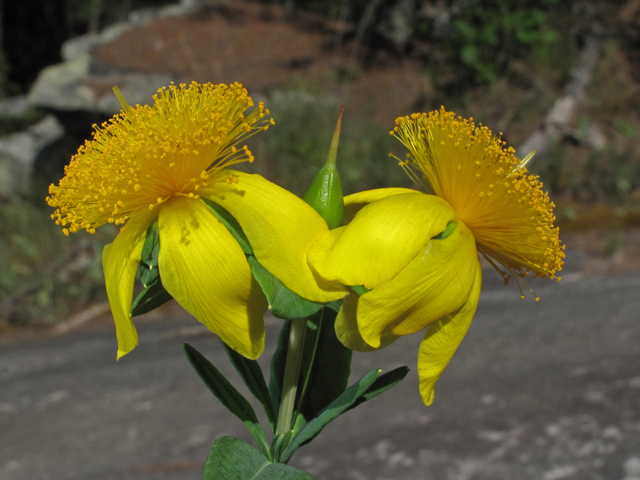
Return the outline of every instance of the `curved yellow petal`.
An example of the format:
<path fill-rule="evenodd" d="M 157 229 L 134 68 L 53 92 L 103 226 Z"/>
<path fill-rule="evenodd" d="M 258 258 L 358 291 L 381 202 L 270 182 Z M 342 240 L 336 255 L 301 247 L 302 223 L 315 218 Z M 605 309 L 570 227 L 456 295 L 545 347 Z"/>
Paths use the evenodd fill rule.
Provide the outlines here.
<path fill-rule="evenodd" d="M 314 274 L 307 262 L 307 254 L 309 249 L 321 235 L 328 231 L 327 223 L 315 210 L 295 195 L 257 175 L 225 170 L 212 176 L 209 187 L 202 189 L 200 193 L 225 208 L 236 219 L 243 229 L 259 262 L 288 288 L 306 299 L 324 303 L 342 298 L 347 294 L 347 289 L 342 285 L 329 283 Z M 233 176 L 233 183 L 228 183 L 229 175 Z"/>
<path fill-rule="evenodd" d="M 330 230 L 319 236 L 318 240 L 310 248 L 307 256 L 307 260 L 313 271 L 317 276 L 322 277 L 318 269 L 325 261 L 330 254 L 336 242 L 344 232 L 346 228 L 345 226 Z"/>
<path fill-rule="evenodd" d="M 456 219 L 455 213 L 445 201 L 438 197 L 417 192 L 392 195 L 364 206 L 333 244 L 324 259 L 319 262 L 319 256 L 310 252 L 310 261 L 319 274 L 330 281 L 338 281 L 346 285 L 363 285 L 370 289 L 374 289 L 395 277 L 424 247 L 432 237 L 444 231 L 448 223 Z"/>
<path fill-rule="evenodd" d="M 174 197 L 161 206 L 158 221 L 160 237 L 159 270 L 163 285 L 179 304 L 217 335 L 229 346 L 247 358 L 254 359 L 260 356 L 264 349 L 265 333 L 263 315 L 268 306 L 266 298 L 253 278 L 243 251 L 222 223 L 213 215 L 202 201 L 181 197 Z"/>
<path fill-rule="evenodd" d="M 157 213 L 156 211 L 148 211 L 138 215 L 132 216 L 111 244 L 105 246 L 102 256 L 103 268 L 107 293 L 115 324 L 118 346 L 117 355 L 118 359 L 133 350 L 138 342 L 137 332 L 129 314 L 131 307 L 135 277 L 139 264 L 147 230 Z"/>
<path fill-rule="evenodd" d="M 373 347 L 378 347 L 381 336 L 387 333 L 398 335 L 405 335 L 417 332 L 442 317 L 459 309 L 469 296 L 476 274 L 478 259 L 474 238 L 469 230 L 462 222 L 458 222 L 456 230 L 446 239 L 429 241 L 425 248 L 394 278 L 361 296 L 358 306 L 358 326 L 363 339 Z"/>
<path fill-rule="evenodd" d="M 360 192 L 344 197 L 344 204 L 345 210 L 343 223 L 348 224 L 359 211 L 365 206 L 372 202 L 380 200 L 389 196 L 405 193 L 416 193 L 416 190 L 404 188 L 381 188 Z"/>
<path fill-rule="evenodd" d="M 335 329 L 337 337 L 343 345 L 352 350 L 363 352 L 375 351 L 377 349 L 367 344 L 361 336 L 357 326 L 357 304 L 360 297 L 355 293 L 350 293 L 344 300 L 343 304 L 336 318 L 335 325 Z M 400 337 L 391 333 L 387 333 L 381 337 L 380 348 L 386 347 Z"/>
<path fill-rule="evenodd" d="M 434 386 L 451 359 L 467 332 L 476 310 L 481 290 L 482 274 L 479 261 L 476 268 L 476 275 L 472 289 L 468 298 L 462 307 L 456 312 L 446 316 L 430 326 L 423 339 L 419 351 L 418 360 L 419 386 L 422 399 L 426 405 L 431 405 L 434 397 Z"/>

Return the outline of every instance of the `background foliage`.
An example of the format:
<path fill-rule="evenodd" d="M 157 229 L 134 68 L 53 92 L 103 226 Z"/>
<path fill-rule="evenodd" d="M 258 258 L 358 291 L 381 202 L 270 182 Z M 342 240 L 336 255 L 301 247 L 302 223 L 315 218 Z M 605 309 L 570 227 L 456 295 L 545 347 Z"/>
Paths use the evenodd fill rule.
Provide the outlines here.
<path fill-rule="evenodd" d="M 536 127 L 563 92 L 587 33 L 597 27 L 604 41 L 603 51 L 574 130 L 553 147 L 549 155 L 536 157 L 530 166 L 542 179 L 558 205 L 559 221 L 571 226 L 581 205 L 605 204 L 618 211 L 637 210 L 640 203 L 640 147 L 637 139 L 640 126 L 640 22 L 618 14 L 631 1 L 609 0 L 584 0 L 566 3 L 556 0 L 262 0 L 266 3 L 280 3 L 293 10 L 306 10 L 332 21 L 345 21 L 353 25 L 343 38 L 365 70 L 384 56 L 420 58 L 431 93 L 416 109 L 426 111 L 445 105 L 450 110 L 488 125 L 516 149 Z M 105 301 L 100 263 L 101 249 L 116 233 L 102 228 L 94 237 L 83 233 L 66 239 L 49 218 L 50 211 L 44 203 L 47 185 L 63 176 L 60 168 L 43 172 L 32 193 L 24 198 L 0 201 L 0 324 L 49 323 L 62 319 L 94 302 Z M 0 98 L 27 92 L 42 67 L 60 62 L 60 45 L 71 37 L 98 30 L 125 18 L 133 10 L 172 3 L 164 0 L 27 0 L 0 3 Z M 253 137 L 251 146 L 258 161 L 250 168 L 300 195 L 325 159 L 339 106 L 323 100 L 322 92 L 309 93 L 302 87 L 268 103 L 277 124 L 266 134 Z M 388 156 L 389 152 L 402 155 L 402 148 L 388 134 L 389 126 L 376 125 L 371 119 L 346 111 L 338 156 L 345 193 L 391 185 L 410 187 L 410 181 Z M 19 130 L 42 118 L 43 112 L 30 111 L 22 118 L 0 118 L 0 135 Z M 80 141 L 52 153 L 52 158 L 69 159 Z M 81 135 L 89 136 L 88 126 L 100 118 L 85 119 Z"/>

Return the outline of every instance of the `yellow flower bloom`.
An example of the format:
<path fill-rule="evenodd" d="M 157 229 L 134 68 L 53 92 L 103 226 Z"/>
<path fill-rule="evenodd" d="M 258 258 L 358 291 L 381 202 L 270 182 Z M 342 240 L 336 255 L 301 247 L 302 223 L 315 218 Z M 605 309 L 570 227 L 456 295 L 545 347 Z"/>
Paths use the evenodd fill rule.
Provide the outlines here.
<path fill-rule="evenodd" d="M 232 214 L 243 229 L 258 260 L 288 287 L 306 298 L 317 301 L 331 301 L 345 294 L 323 289 L 307 266 L 307 251 L 316 237 L 327 231 L 326 223 L 315 211 L 294 195 L 258 176 L 223 168 L 254 159 L 247 146 L 239 147 L 239 142 L 273 123 L 262 103 L 245 117 L 244 111 L 254 104 L 242 85 L 183 85 L 160 89 L 154 97 L 154 105 L 129 107 L 120 95 L 123 112 L 94 130 L 93 140 L 82 145 L 65 170 L 65 176 L 57 186 L 51 185 L 47 202 L 57 210 L 52 216 L 67 234 L 84 229 L 91 233 L 106 222 L 122 225 L 116 239 L 103 250 L 103 264 L 107 291 L 116 326 L 119 358 L 137 346 L 137 334 L 129 314 L 135 277 L 148 227 L 154 220 L 158 221 L 160 247 L 158 261 L 162 285 L 186 309 L 230 346 L 248 358 L 257 358 L 264 350 L 264 314 L 268 302 L 253 278 L 244 253 L 227 229 L 210 211 L 202 198 L 206 198 L 220 205 Z"/>
<path fill-rule="evenodd" d="M 523 162 L 514 157 L 514 149 L 508 148 L 486 128 L 442 110 L 399 118 L 392 132 L 410 151 L 401 164 L 413 179 L 422 184 L 431 194 L 424 194 L 410 189 L 384 189 L 369 191 L 345 197 L 345 225 L 322 236 L 309 253 L 310 264 L 325 280 L 355 287 L 346 299 L 336 321 L 336 334 L 346 346 L 355 350 L 366 351 L 387 346 L 400 336 L 414 333 L 428 327 L 420 347 L 418 362 L 421 395 L 426 405 L 432 404 L 434 385 L 467 332 L 476 309 L 480 293 L 482 274 L 477 252 L 483 254 L 507 281 L 513 274 L 520 284 L 529 272 L 553 278 L 562 265 L 564 255 L 554 223 L 553 206 L 537 177 L 528 175 Z"/>

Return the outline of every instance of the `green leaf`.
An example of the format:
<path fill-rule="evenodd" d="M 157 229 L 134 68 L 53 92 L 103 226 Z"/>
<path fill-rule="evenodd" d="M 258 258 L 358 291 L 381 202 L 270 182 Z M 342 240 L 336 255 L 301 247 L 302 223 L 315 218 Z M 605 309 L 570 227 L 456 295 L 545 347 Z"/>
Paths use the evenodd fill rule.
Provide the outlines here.
<path fill-rule="evenodd" d="M 334 310 L 326 308 L 308 319 L 305 340 L 304 354 L 301 367 L 297 403 L 297 411 L 305 418 L 305 423 L 314 417 L 346 390 L 348 383 L 352 354 L 351 350 L 342 345 L 335 333 L 335 321 L 337 314 Z"/>
<path fill-rule="evenodd" d="M 454 31 L 462 36 L 466 40 L 471 42 L 475 41 L 478 35 L 478 29 L 468 22 L 458 19 L 452 22 L 452 24 Z"/>
<path fill-rule="evenodd" d="M 281 462 L 286 462 L 290 459 L 292 454 L 302 445 L 310 441 L 321 432 L 324 427 L 343 413 L 361 397 L 375 381 L 382 370 L 376 369 L 366 375 L 361 379 L 347 389 L 336 399 L 329 405 L 316 417 L 304 426 L 294 437 L 280 459 Z"/>
<path fill-rule="evenodd" d="M 159 275 L 158 264 L 159 242 L 159 232 L 157 220 L 154 220 L 148 227 L 141 255 L 139 270 L 140 278 L 145 288 L 151 286 L 157 279 Z"/>
<path fill-rule="evenodd" d="M 346 411 L 350 410 L 371 399 L 383 393 L 396 385 L 405 378 L 409 371 L 409 367 L 403 366 L 404 367 L 399 367 L 378 377 L 374 382 L 365 392 L 362 396 L 358 398 L 354 404 L 349 407 Z"/>
<path fill-rule="evenodd" d="M 295 433 L 293 429 L 283 434 L 277 434 L 274 439 L 272 443 L 272 452 L 273 458 L 276 462 L 279 459 L 283 452 L 287 447 L 294 433 Z"/>
<path fill-rule="evenodd" d="M 432 240 L 442 240 L 447 238 L 452 234 L 453 234 L 457 227 L 457 223 L 455 222 L 449 222 L 446 227 L 444 231 L 437 235 L 433 237 L 432 236 Z"/>
<path fill-rule="evenodd" d="M 213 201 L 205 198 L 200 197 L 209 208 L 212 213 L 219 219 L 231 234 L 240 246 L 245 254 L 249 255 L 253 253 L 252 249 L 248 240 L 241 227 L 234 217 L 225 209 Z"/>
<path fill-rule="evenodd" d="M 329 308 L 337 313 L 338 313 L 343 303 L 343 300 L 341 299 L 339 300 L 333 301 L 326 304 L 326 307 Z"/>
<path fill-rule="evenodd" d="M 271 399 L 275 412 L 279 412 L 282 389 L 288 344 L 291 327 L 291 321 L 285 321 L 280 332 L 276 349 L 271 360 L 269 384 L 268 387 Z"/>
<path fill-rule="evenodd" d="M 271 427 L 272 432 L 275 432 L 276 416 L 265 379 L 262 371 L 257 361 L 248 359 L 243 356 L 222 342 L 226 352 L 232 364 L 253 396 L 263 405 L 266 414 Z"/>
<path fill-rule="evenodd" d="M 249 403 L 217 369 L 203 356 L 194 348 L 187 344 L 183 344 L 183 347 L 190 363 L 201 379 L 209 389 L 228 410 L 242 421 L 248 429 L 262 452 L 267 459 L 271 460 L 271 452 L 266 438 L 253 409 Z"/>
<path fill-rule="evenodd" d="M 156 281 L 142 291 L 138 296 L 131 306 L 130 315 L 132 317 L 138 316 L 151 311 L 172 299 L 173 298 L 164 288 L 158 276 Z"/>
<path fill-rule="evenodd" d="M 634 126 L 626 121 L 619 118 L 614 119 L 614 124 L 618 131 L 629 138 L 633 138 L 637 137 L 638 133 Z"/>
<path fill-rule="evenodd" d="M 226 436 L 218 439 L 210 451 L 206 463 L 204 473 L 204 480 L 314 480 L 310 474 L 281 463 L 272 463 L 268 461 L 255 449 L 241 440 Z"/>
<path fill-rule="evenodd" d="M 360 296 L 361 296 L 369 292 L 370 290 L 365 287 L 363 286 L 365 285 L 353 285 L 355 286 L 350 286 L 350 289 L 356 293 Z"/>
<path fill-rule="evenodd" d="M 471 44 L 466 44 L 460 52 L 461 58 L 464 64 L 470 66 L 477 66 L 480 62 L 479 53 L 478 49 L 475 45 Z"/>
<path fill-rule="evenodd" d="M 271 312 L 275 317 L 283 319 L 290 320 L 309 317 L 322 309 L 324 304 L 309 301 L 297 295 L 284 286 L 281 281 L 274 276 L 252 256 L 248 256 L 247 259 L 254 277 L 260 285 L 269 303 Z"/>
<path fill-rule="evenodd" d="M 37 247 L 33 241 L 26 236 L 19 233 L 12 234 L 13 243 L 19 248 L 21 252 L 27 256 L 30 259 L 34 261 L 38 261 L 42 258 Z"/>

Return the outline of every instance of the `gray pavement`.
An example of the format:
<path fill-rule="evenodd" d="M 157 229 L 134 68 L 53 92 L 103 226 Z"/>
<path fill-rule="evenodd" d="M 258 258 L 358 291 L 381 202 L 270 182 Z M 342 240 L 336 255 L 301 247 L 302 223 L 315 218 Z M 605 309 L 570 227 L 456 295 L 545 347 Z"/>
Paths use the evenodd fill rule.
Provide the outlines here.
<path fill-rule="evenodd" d="M 398 387 L 336 420 L 314 442 L 295 453 L 291 464 L 314 474 L 318 480 L 342 479 L 524 480 L 640 480 L 640 272 L 604 278 L 586 278 L 570 272 L 561 283 L 537 282 L 535 290 L 542 300 L 520 299 L 514 288 L 498 286 L 493 272 L 487 271 L 479 308 L 469 334 L 436 388 L 435 405 L 425 408 L 418 393 L 415 364 L 420 335 L 403 338 L 384 351 L 354 356 L 352 381 L 377 366 L 387 370 L 406 363 L 413 371 Z M 188 366 L 179 344 L 187 342 L 195 346 L 232 379 L 236 378 L 217 340 L 184 315 L 172 313 L 165 318 L 139 321 L 140 346 L 116 364 L 114 329 L 106 323 L 60 336 L 32 335 L 25 339 L 0 339 L 0 479 L 5 480 L 200 480 L 207 452 L 217 437 L 228 434 L 250 441 L 243 425 L 218 404 Z M 272 318 L 268 326 L 267 362 L 277 334 L 277 321 Z"/>

